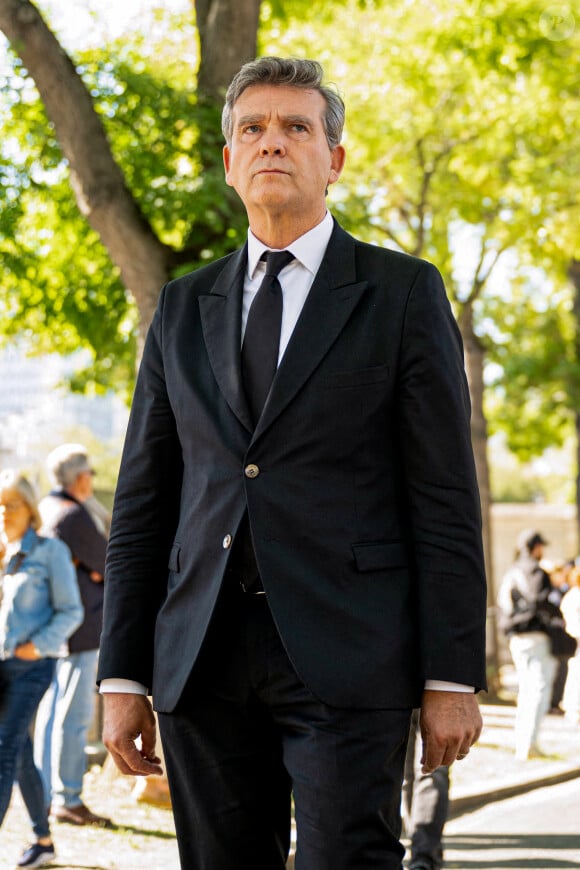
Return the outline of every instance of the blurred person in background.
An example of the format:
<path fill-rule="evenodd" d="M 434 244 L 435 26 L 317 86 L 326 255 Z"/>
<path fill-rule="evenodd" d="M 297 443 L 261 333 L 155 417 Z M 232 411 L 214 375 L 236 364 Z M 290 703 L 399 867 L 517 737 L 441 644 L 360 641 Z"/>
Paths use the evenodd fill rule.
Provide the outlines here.
<path fill-rule="evenodd" d="M 563 706 L 567 718 L 576 724 L 580 724 L 580 567 L 575 565 L 570 572 L 569 577 L 570 587 L 562 599 L 561 606 L 567 632 L 576 638 L 578 644 L 575 655 L 569 659 L 568 672 L 563 698 Z"/>
<path fill-rule="evenodd" d="M 569 576 L 574 564 L 573 560 L 567 561 L 559 561 L 550 565 L 542 563 L 542 567 L 546 570 L 549 575 L 552 588 L 547 599 L 559 609 L 564 596 L 569 589 Z M 561 705 L 568 672 L 569 655 L 556 656 L 557 662 L 556 672 L 553 680 L 549 712 L 550 715 L 564 715 L 564 711 Z"/>
<path fill-rule="evenodd" d="M 551 589 L 550 578 L 540 565 L 547 542 L 540 532 L 526 528 L 518 537 L 515 562 L 504 576 L 499 592 L 498 603 L 500 614 L 500 626 L 507 636 L 518 680 L 517 710 L 515 724 L 515 753 L 518 760 L 540 757 L 544 755 L 537 743 L 541 720 L 548 710 L 557 661 L 552 654 L 550 639 L 539 610 L 547 603 Z"/>
<path fill-rule="evenodd" d="M 0 473 L 0 520 L 2 571 L 0 618 L 0 676 L 3 692 L 0 714 L 0 825 L 9 806 L 14 781 L 17 776 L 36 840 L 25 852 L 18 863 L 18 867 L 37 867 L 49 862 L 56 855 L 50 833 L 44 788 L 40 774 L 34 763 L 29 729 L 38 705 L 54 674 L 56 662 L 68 638 L 82 620 L 83 612 L 73 564 L 67 547 L 60 541 L 43 538 L 37 533 L 41 522 L 33 488 L 25 477 L 12 469 Z"/>
<path fill-rule="evenodd" d="M 99 642 L 102 623 L 104 566 L 107 540 L 86 505 L 93 496 L 93 471 L 84 445 L 67 443 L 53 450 L 47 458 L 47 470 L 55 488 L 39 503 L 44 530 L 48 535 L 61 539 L 71 551 L 76 570 L 77 581 L 85 611 L 84 620 L 69 640 L 69 653 L 58 661 L 55 677 L 39 708 L 36 723 L 34 743 L 35 761 L 43 773 L 48 791 L 47 800 L 57 821 L 80 825 L 111 826 L 110 819 L 93 813 L 81 799 L 83 780 L 87 765 L 85 749 L 95 710 L 95 685 Z"/>

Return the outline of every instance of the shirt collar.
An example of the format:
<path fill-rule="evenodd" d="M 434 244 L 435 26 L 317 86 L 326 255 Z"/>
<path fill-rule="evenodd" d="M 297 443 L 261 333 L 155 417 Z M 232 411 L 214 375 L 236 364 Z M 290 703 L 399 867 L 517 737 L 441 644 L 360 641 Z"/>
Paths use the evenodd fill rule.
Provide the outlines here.
<path fill-rule="evenodd" d="M 6 549 L 6 561 L 10 560 L 19 553 L 26 555 L 35 548 L 37 540 L 37 534 L 33 528 L 29 526 L 22 538 L 22 539 L 8 543 Z"/>
<path fill-rule="evenodd" d="M 333 228 L 333 218 L 327 210 L 324 218 L 319 224 L 292 242 L 286 249 L 290 251 L 300 263 L 314 275 L 317 273 L 325 253 Z M 248 232 L 248 275 L 251 280 L 254 276 L 256 268 L 264 251 L 271 250 L 268 246 L 258 239 L 249 227 Z"/>

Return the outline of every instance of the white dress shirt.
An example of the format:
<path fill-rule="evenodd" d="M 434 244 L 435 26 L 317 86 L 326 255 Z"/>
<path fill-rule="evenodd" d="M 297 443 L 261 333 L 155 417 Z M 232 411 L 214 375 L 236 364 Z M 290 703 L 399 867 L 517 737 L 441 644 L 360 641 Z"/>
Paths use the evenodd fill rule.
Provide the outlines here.
<path fill-rule="evenodd" d="M 282 289 L 283 307 L 278 363 L 280 363 L 321 263 L 333 230 L 333 219 L 327 211 L 324 219 L 315 227 L 291 243 L 286 249 L 294 255 L 295 259 L 282 269 L 278 277 Z M 266 263 L 260 259 L 263 253 L 272 249 L 259 240 L 249 228 L 248 233 L 248 260 L 244 283 L 242 306 L 242 343 L 250 307 L 265 275 Z"/>
<path fill-rule="evenodd" d="M 295 259 L 282 269 L 278 277 L 281 286 L 283 299 L 283 308 L 278 363 L 280 363 L 320 266 L 333 230 L 333 220 L 328 210 L 322 221 L 312 229 L 291 243 L 286 249 L 294 255 Z M 265 251 L 273 250 L 258 239 L 249 228 L 248 233 L 248 255 L 247 268 L 244 280 L 242 307 L 242 328 L 241 343 L 245 332 L 249 309 L 265 275 L 266 263 L 260 259 Z M 110 678 L 102 681 L 100 688 L 101 693 L 114 692 L 124 692 L 147 694 L 148 690 L 140 683 L 130 680 Z M 473 687 L 436 680 L 426 680 L 425 689 L 461 692 L 474 692 Z"/>

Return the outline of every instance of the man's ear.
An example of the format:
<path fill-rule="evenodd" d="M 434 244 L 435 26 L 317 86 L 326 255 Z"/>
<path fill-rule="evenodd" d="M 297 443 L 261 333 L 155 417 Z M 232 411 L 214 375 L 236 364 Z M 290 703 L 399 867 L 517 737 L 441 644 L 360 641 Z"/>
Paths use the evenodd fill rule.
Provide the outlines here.
<path fill-rule="evenodd" d="M 227 144 L 223 148 L 223 159 L 225 174 L 225 179 L 227 184 L 231 186 L 231 183 L 229 179 L 230 164 L 231 156 L 230 150 Z"/>
<path fill-rule="evenodd" d="M 337 145 L 331 152 L 331 165 L 328 180 L 328 184 L 335 183 L 339 178 L 342 172 L 344 166 L 346 154 L 344 147 L 341 145 Z"/>

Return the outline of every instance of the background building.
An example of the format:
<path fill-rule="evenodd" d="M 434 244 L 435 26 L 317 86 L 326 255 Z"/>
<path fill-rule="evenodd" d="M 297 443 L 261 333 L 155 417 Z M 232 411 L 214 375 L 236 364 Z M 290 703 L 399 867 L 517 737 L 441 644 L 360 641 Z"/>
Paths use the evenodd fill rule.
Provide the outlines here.
<path fill-rule="evenodd" d="M 55 354 L 39 357 L 27 357 L 24 347 L 16 342 L 0 349 L 0 466 L 18 466 L 30 469 L 43 465 L 47 453 L 62 440 L 72 440 L 72 433 L 78 430 L 77 440 L 83 440 L 82 433 L 89 432 L 102 445 L 120 444 L 127 424 L 128 408 L 112 392 L 102 396 L 88 396 L 72 393 L 66 388 L 66 378 L 83 362 L 80 354 L 65 358 Z"/>

